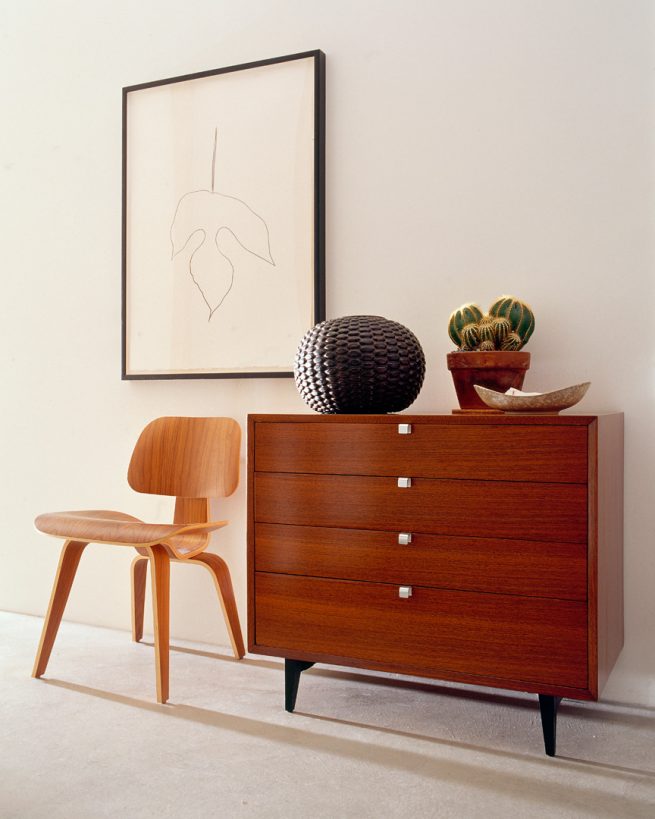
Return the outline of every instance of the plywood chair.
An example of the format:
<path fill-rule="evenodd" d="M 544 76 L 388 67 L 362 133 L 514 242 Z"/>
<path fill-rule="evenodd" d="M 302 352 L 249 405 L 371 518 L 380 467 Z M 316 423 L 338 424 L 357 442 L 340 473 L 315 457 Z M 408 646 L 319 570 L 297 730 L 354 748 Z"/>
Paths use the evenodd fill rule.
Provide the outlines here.
<path fill-rule="evenodd" d="M 38 531 L 65 539 L 32 675 L 38 678 L 44 674 L 83 550 L 91 542 L 135 547 L 139 554 L 132 563 L 133 638 L 141 640 L 147 566 L 151 566 L 157 697 L 159 702 L 166 702 L 169 695 L 169 593 L 171 560 L 204 566 L 213 576 L 235 656 L 240 659 L 245 653 L 229 569 L 218 555 L 204 552 L 209 542 L 211 532 L 226 525 L 228 520 L 209 522 L 209 498 L 230 496 L 238 486 L 241 430 L 237 422 L 229 418 L 201 418 L 167 417 L 154 420 L 143 430 L 134 450 L 128 470 L 128 483 L 137 492 L 172 496 L 176 498 L 173 524 L 150 524 L 124 513 L 111 511 L 85 511 L 50 513 L 38 516 L 34 522 Z"/>

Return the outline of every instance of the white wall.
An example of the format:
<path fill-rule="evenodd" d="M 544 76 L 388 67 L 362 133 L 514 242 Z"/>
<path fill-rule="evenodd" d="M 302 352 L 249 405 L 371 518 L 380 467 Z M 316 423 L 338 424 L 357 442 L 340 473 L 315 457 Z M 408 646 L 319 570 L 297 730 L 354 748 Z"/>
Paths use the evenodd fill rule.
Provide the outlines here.
<path fill-rule="evenodd" d="M 407 324 L 420 337 L 429 363 L 425 385 L 413 410 L 448 413 L 456 401 L 444 358 L 450 346 L 445 327 L 450 310 L 469 299 L 486 304 L 505 291 L 530 301 L 538 317 L 527 387 L 544 390 L 589 379 L 594 383 L 580 410 L 622 409 L 626 414 L 626 648 L 605 694 L 611 699 L 655 705 L 655 551 L 653 547 L 654 423 L 653 244 L 653 4 L 645 0 L 251 0 L 244 2 L 157 0 L 25 0 L 0 6 L 0 77 L 3 107 L 0 147 L 2 246 L 2 538 L 0 609 L 43 614 L 57 561 L 58 543 L 32 531 L 32 518 L 41 511 L 105 506 L 165 521 L 170 503 L 132 494 L 123 479 L 136 434 L 151 417 L 168 414 L 232 414 L 244 423 L 248 411 L 305 411 L 291 380 L 120 382 L 121 86 L 320 47 L 327 53 L 327 314 L 378 313 Z M 72 620 L 123 628 L 129 624 L 129 555 L 118 548 L 88 547 L 66 614 Z M 172 633 L 184 637 L 228 644 L 208 578 L 196 569 L 174 568 Z M 219 512 L 233 521 L 217 540 L 232 566 L 245 626 L 245 490 L 243 485 Z"/>

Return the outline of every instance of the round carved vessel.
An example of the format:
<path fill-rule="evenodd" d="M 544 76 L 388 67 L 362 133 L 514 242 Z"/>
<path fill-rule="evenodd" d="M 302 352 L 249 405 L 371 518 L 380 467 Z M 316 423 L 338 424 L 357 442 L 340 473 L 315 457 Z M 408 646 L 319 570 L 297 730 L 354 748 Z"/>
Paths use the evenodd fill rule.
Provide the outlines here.
<path fill-rule="evenodd" d="M 367 414 L 398 412 L 412 404 L 421 389 L 425 372 L 425 357 L 418 339 L 407 327 L 382 317 L 362 315 L 342 317 L 325 321 L 312 328 L 301 341 L 294 364 L 294 373 L 296 384 L 302 398 L 312 409 L 325 414 L 346 413 Z"/>

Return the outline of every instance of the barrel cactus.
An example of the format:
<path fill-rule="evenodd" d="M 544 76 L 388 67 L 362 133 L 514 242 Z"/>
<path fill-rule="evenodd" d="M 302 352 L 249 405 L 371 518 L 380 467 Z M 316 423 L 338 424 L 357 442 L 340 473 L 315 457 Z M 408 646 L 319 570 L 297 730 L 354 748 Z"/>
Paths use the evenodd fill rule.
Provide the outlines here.
<path fill-rule="evenodd" d="M 493 303 L 489 309 L 489 314 L 495 318 L 506 318 L 510 323 L 511 327 L 511 331 L 517 334 L 523 347 L 526 344 L 533 332 L 535 324 L 534 314 L 528 305 L 512 296 L 502 296 Z M 514 347 L 511 349 L 518 349 Z"/>
<path fill-rule="evenodd" d="M 450 337 L 460 350 L 487 352 L 496 350 L 511 351 L 518 351 L 527 343 L 533 332 L 535 324 L 534 314 L 527 304 L 512 296 L 502 296 L 493 302 L 486 316 L 476 304 L 465 304 L 451 314 L 448 327 Z"/>
<path fill-rule="evenodd" d="M 507 318 L 503 317 L 495 317 L 493 321 L 494 339 L 496 347 L 502 349 L 505 340 L 512 330 L 511 324 Z"/>
<path fill-rule="evenodd" d="M 518 351 L 523 345 L 520 336 L 515 332 L 510 332 L 503 340 L 500 347 L 501 350 L 510 351 Z"/>
<path fill-rule="evenodd" d="M 449 320 L 448 331 L 451 339 L 460 349 L 467 350 L 473 350 L 477 348 L 480 342 L 479 331 L 478 325 L 483 316 L 482 312 L 478 305 L 474 304 L 465 304 L 452 313 Z"/>
<path fill-rule="evenodd" d="M 491 349 L 495 349 L 495 332 L 493 320 L 489 315 L 483 316 L 478 325 L 481 343 L 489 342 L 493 345 Z"/>

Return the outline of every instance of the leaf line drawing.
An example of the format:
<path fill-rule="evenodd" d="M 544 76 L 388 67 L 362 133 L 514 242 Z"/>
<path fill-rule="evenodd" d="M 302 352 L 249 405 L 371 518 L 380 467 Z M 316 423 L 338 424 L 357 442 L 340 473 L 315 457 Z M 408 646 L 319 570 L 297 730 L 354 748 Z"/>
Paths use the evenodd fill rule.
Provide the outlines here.
<path fill-rule="evenodd" d="M 209 310 L 208 322 L 221 306 L 234 285 L 235 268 L 231 256 L 230 244 L 221 246 L 221 240 L 229 235 L 246 251 L 274 267 L 275 263 L 271 251 L 268 224 L 246 203 L 237 197 L 217 192 L 215 183 L 218 140 L 218 128 L 215 128 L 211 172 L 211 190 L 201 189 L 186 193 L 178 200 L 170 229 L 171 261 L 184 251 L 188 253 L 188 273 Z"/>

